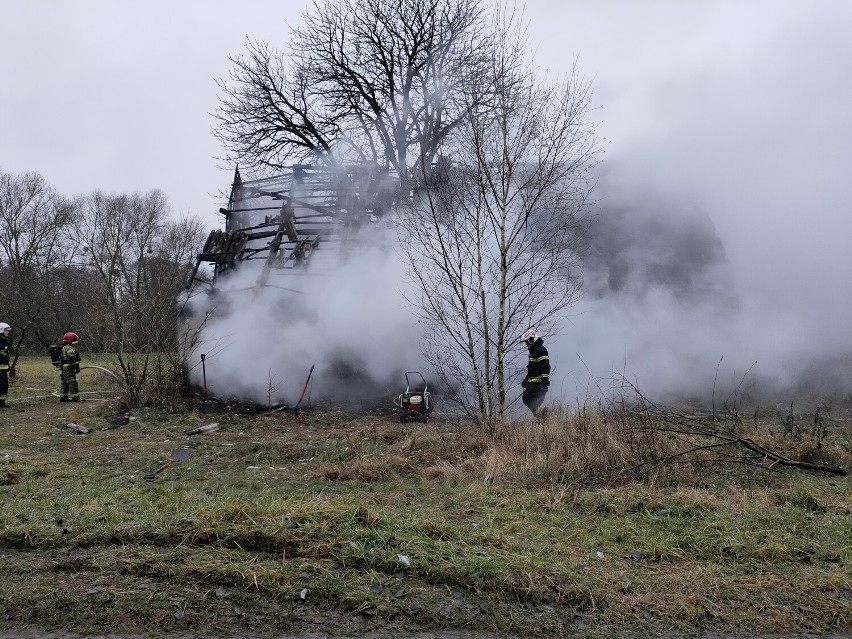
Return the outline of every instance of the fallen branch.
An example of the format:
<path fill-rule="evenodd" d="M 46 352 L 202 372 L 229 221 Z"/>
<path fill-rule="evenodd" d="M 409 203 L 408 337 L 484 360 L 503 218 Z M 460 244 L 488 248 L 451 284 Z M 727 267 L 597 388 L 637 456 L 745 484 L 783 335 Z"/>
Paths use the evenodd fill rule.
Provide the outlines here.
<path fill-rule="evenodd" d="M 730 431 L 721 430 L 717 425 L 659 406 L 647 398 L 636 385 L 624 379 L 647 409 L 640 414 L 640 421 L 663 422 L 668 426 L 661 428 L 653 423 L 647 426 L 629 427 L 621 430 L 643 431 L 650 430 L 665 432 L 674 437 L 688 439 L 694 441 L 688 449 L 634 466 L 627 470 L 645 472 L 674 461 L 684 456 L 704 450 L 715 450 L 740 447 L 752 452 L 754 456 L 737 456 L 721 454 L 729 457 L 733 457 L 740 463 L 771 469 L 778 465 L 826 473 L 833 475 L 846 476 L 850 473 L 845 468 L 795 460 L 773 451 L 749 438 L 740 436 Z M 700 439 L 700 443 L 693 440 Z"/>

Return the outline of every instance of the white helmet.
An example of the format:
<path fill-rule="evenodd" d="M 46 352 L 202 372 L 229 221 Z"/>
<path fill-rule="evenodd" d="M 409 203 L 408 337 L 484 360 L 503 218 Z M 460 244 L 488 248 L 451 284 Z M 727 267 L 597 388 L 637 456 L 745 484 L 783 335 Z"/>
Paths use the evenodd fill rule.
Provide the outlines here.
<path fill-rule="evenodd" d="M 0 333 L 4 333 L 8 331 L 11 331 L 11 326 L 8 324 L 4 322 L 0 322 Z"/>
<path fill-rule="evenodd" d="M 537 339 L 538 335 L 534 329 L 529 329 L 524 332 L 521 338 L 521 342 L 526 342 Z"/>

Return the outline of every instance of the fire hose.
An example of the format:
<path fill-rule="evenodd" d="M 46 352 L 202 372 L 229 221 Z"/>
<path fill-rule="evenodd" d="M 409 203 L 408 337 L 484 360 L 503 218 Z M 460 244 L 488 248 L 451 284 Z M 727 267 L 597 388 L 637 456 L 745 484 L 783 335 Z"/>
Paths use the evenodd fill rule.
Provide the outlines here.
<path fill-rule="evenodd" d="M 109 374 L 118 381 L 120 380 L 116 373 L 104 367 L 93 365 L 89 365 L 80 367 L 81 371 L 85 369 L 98 369 Z M 58 397 L 59 393 L 53 392 L 48 395 L 38 395 L 15 398 L 15 401 L 23 401 L 33 399 L 39 399 L 51 397 Z M 81 392 L 80 395 L 98 394 L 111 391 L 89 391 L 87 392 Z M 96 400 L 99 401 L 108 401 L 106 400 Z"/>
<path fill-rule="evenodd" d="M 115 379 L 120 381 L 118 376 L 112 371 L 104 367 L 99 366 L 95 365 L 89 365 L 81 367 L 80 366 L 80 370 L 89 369 L 98 369 L 107 373 L 114 377 Z"/>

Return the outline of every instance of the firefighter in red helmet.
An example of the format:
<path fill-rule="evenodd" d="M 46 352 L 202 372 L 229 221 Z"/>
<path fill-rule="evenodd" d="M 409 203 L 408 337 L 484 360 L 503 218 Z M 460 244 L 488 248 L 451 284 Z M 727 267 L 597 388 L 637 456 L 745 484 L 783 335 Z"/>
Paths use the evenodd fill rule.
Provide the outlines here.
<path fill-rule="evenodd" d="M 80 370 L 80 363 L 81 359 L 76 346 L 78 342 L 78 337 L 76 333 L 72 332 L 67 332 L 63 337 L 63 343 L 59 352 L 61 388 L 60 397 L 60 402 L 76 402 L 80 400 L 78 384 L 76 377 Z"/>
<path fill-rule="evenodd" d="M 529 329 L 522 336 L 521 341 L 528 347 L 529 355 L 526 376 L 522 383 L 523 390 L 522 401 L 536 417 L 541 418 L 546 417 L 547 409 L 544 405 L 544 399 L 549 388 L 550 380 L 550 366 L 548 350 L 543 346 L 543 340 L 534 329 Z"/>

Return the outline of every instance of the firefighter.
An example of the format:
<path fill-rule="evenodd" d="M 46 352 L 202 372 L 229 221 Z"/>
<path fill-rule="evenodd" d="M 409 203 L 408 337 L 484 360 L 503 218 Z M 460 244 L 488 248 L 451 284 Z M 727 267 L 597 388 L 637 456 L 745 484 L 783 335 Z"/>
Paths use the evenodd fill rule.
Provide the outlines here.
<path fill-rule="evenodd" d="M 10 325 L 4 322 L 0 322 L 0 408 L 7 407 L 6 402 L 8 390 L 8 373 L 10 366 L 10 346 L 9 337 L 12 330 Z"/>
<path fill-rule="evenodd" d="M 78 384 L 76 377 L 80 370 L 80 363 L 81 359 L 76 347 L 78 340 L 77 334 L 73 332 L 67 332 L 63 337 L 63 344 L 60 350 L 60 373 L 61 385 L 60 402 L 76 402 L 80 400 Z"/>
<path fill-rule="evenodd" d="M 522 383 L 523 391 L 522 401 L 536 417 L 542 418 L 546 415 L 547 409 L 544 405 L 544 399 L 549 387 L 550 379 L 550 365 L 548 352 L 543 343 L 543 339 L 539 337 L 534 329 L 529 329 L 522 336 L 521 341 L 528 347 L 529 355 L 526 375 Z"/>

